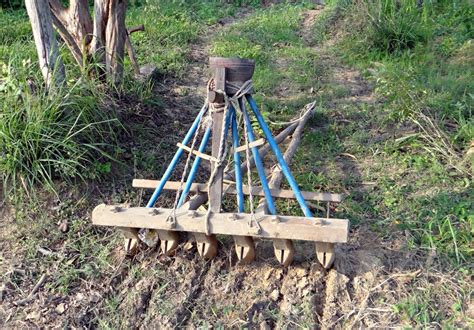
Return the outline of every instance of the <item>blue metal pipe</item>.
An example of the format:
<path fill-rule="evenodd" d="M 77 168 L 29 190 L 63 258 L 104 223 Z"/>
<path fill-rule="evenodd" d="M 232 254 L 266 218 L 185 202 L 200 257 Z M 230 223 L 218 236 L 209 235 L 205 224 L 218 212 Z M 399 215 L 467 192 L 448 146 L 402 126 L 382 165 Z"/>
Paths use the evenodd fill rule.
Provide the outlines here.
<path fill-rule="evenodd" d="M 281 167 L 282 171 L 290 185 L 302 210 L 306 217 L 312 217 L 312 214 L 306 203 L 296 182 L 290 171 L 278 146 L 274 139 L 268 126 L 262 116 L 255 102 L 250 94 L 247 94 L 246 97 L 252 110 L 256 117 L 258 122 L 264 133 L 267 140 L 279 163 Z"/>
<path fill-rule="evenodd" d="M 185 200 L 188 194 L 198 169 L 201 161 L 201 157 L 197 156 L 196 156 L 186 182 L 186 184 L 181 194 L 177 207 L 181 207 Z M 206 130 L 201 141 L 200 145 L 198 149 L 199 152 L 204 152 L 208 143 L 211 132 L 212 127 L 210 125 Z"/>
<path fill-rule="evenodd" d="M 188 194 L 197 172 L 201 161 L 201 157 L 197 156 L 194 161 L 186 182 L 185 188 L 184 188 L 179 200 L 177 207 L 179 207 L 183 205 L 186 198 Z M 200 144 L 199 149 L 198 147 L 199 152 L 204 152 L 206 148 L 210 136 L 212 131 L 212 126 L 209 126 L 206 130 Z M 226 140 L 227 136 L 228 127 L 230 122 L 231 111 L 227 111 L 225 119 L 223 125 L 223 129 L 225 129 L 224 136 L 224 141 Z"/>
<path fill-rule="evenodd" d="M 240 213 L 244 213 L 244 198 L 242 184 L 242 177 L 241 168 L 240 153 L 234 150 L 239 146 L 239 137 L 237 125 L 236 112 L 233 106 L 231 109 L 232 113 L 231 122 L 233 142 L 234 154 L 234 167 L 236 184 L 237 198 L 238 209 Z"/>
<path fill-rule="evenodd" d="M 251 147 L 252 151 L 257 170 L 264 192 L 265 197 L 268 210 L 270 214 L 274 215 L 276 214 L 276 210 L 266 176 L 265 175 L 264 168 L 260 157 L 259 152 L 257 147 Z M 250 120 L 246 111 L 244 103 L 242 97 L 239 100 L 239 107 L 241 108 L 246 125 L 249 143 L 255 141 L 255 137 L 253 131 Z"/>
<path fill-rule="evenodd" d="M 173 158 L 167 168 L 161 179 L 159 184 L 156 188 L 148 203 L 146 207 L 151 208 L 153 207 L 157 199 L 161 193 L 166 183 L 170 177 L 180 158 L 183 152 L 183 148 L 178 148 Z M 189 142 L 196 131 L 199 125 L 199 123 L 203 115 L 208 109 L 208 104 L 206 103 L 202 108 L 193 123 L 182 142 L 183 145 L 185 145 Z"/>

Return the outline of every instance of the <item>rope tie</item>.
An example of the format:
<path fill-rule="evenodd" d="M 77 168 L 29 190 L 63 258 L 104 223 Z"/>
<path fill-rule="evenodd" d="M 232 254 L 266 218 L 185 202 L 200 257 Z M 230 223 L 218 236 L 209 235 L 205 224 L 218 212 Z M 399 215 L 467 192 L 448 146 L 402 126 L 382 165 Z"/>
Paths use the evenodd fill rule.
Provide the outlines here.
<path fill-rule="evenodd" d="M 235 94 L 230 98 L 225 91 L 219 89 L 214 91 L 224 96 L 224 102 L 220 103 L 214 102 L 209 104 L 209 108 L 208 117 L 211 117 L 212 113 L 224 112 L 223 116 L 225 120 L 228 109 L 231 104 L 235 106 L 238 102 L 239 99 L 253 90 L 252 80 L 248 80 L 242 84 Z M 208 183 L 208 191 L 211 191 L 211 187 L 215 180 L 217 173 L 224 163 L 228 152 L 228 144 L 224 138 L 228 123 L 224 122 L 221 132 L 217 161 L 211 173 L 209 182 Z M 209 220 L 212 212 L 209 206 L 205 218 L 205 226 L 206 234 L 210 235 Z M 212 78 L 208 83 L 208 90 L 212 90 L 215 86 L 214 80 Z M 234 89 L 238 86 L 226 81 L 226 85 Z"/>
<path fill-rule="evenodd" d="M 184 169 L 177 192 L 176 192 L 174 204 L 171 212 L 168 218 L 167 217 L 167 222 L 170 223 L 171 227 L 174 227 L 176 223 L 176 212 L 179 199 L 181 193 L 185 178 L 187 174 L 190 163 L 191 156 L 195 149 L 195 145 L 200 131 L 203 125 L 203 115 L 200 119 L 195 134 L 194 134 L 190 149 L 191 149 L 187 157 Z M 204 104 L 208 103 L 207 97 Z M 206 125 L 206 122 L 204 122 L 204 125 Z"/>
<path fill-rule="evenodd" d="M 252 228 L 252 224 L 254 221 L 260 233 L 261 227 L 258 222 L 255 218 L 254 210 L 253 197 L 252 191 L 253 189 L 252 178 L 251 178 L 250 155 L 249 140 L 247 131 L 249 128 L 246 120 L 243 120 L 244 124 L 244 136 L 246 148 L 245 150 L 246 154 L 247 177 L 249 189 L 249 198 L 250 214 L 251 216 L 248 222 L 249 228 Z M 242 104 L 241 110 L 244 116 L 248 116 L 244 104 Z"/>

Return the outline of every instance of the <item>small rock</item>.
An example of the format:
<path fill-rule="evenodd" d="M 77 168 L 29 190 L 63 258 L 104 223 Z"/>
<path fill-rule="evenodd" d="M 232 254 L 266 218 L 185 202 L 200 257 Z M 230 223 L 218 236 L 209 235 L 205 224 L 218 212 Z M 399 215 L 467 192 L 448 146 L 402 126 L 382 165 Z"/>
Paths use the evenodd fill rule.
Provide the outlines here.
<path fill-rule="evenodd" d="M 296 276 L 301 278 L 306 276 L 307 274 L 307 269 L 303 268 L 300 268 L 296 269 Z"/>
<path fill-rule="evenodd" d="M 38 311 L 33 311 L 31 312 L 26 315 L 26 319 L 29 320 L 36 320 L 40 319 L 41 315 L 42 314 Z"/>
<path fill-rule="evenodd" d="M 272 291 L 270 295 L 270 299 L 274 301 L 277 301 L 278 300 L 280 295 L 280 291 L 277 289 L 276 289 Z"/>
<path fill-rule="evenodd" d="M 91 291 L 90 300 L 91 302 L 95 303 L 99 301 L 101 297 L 99 293 L 95 291 L 93 291 L 92 293 Z"/>
<path fill-rule="evenodd" d="M 58 228 L 62 233 L 66 233 L 67 232 L 69 228 L 68 227 L 68 223 L 66 221 L 62 221 L 58 227 Z"/>
<path fill-rule="evenodd" d="M 308 285 L 308 281 L 307 277 L 304 277 L 302 278 L 298 281 L 297 286 L 299 289 L 303 289 L 304 288 Z"/>
<path fill-rule="evenodd" d="M 62 314 L 66 311 L 67 307 L 64 303 L 60 303 L 55 309 L 56 312 L 61 315 Z"/>

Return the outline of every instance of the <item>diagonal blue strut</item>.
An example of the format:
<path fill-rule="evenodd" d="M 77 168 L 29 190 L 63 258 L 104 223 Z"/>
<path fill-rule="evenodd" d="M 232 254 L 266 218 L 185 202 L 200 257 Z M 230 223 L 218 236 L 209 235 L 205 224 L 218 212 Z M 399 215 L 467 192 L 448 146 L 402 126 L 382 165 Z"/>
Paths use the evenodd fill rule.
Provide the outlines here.
<path fill-rule="evenodd" d="M 261 158 L 260 157 L 259 152 L 257 147 L 253 147 L 251 148 L 257 170 L 262 186 L 267 204 L 267 207 L 270 214 L 274 215 L 276 214 L 276 210 L 268 183 L 265 173 Z M 254 142 L 255 138 L 251 123 L 242 98 L 239 98 L 239 106 L 242 112 L 247 129 L 248 138 L 249 142 Z M 251 189 L 251 187 L 248 188 Z"/>
<path fill-rule="evenodd" d="M 251 95 L 247 93 L 246 97 L 249 104 L 259 124 L 262 129 L 267 140 L 279 163 L 281 167 L 282 171 L 291 187 L 302 210 L 306 217 L 312 217 L 312 214 L 306 203 L 302 194 L 287 164 L 286 163 L 282 154 L 278 147 L 278 146 L 272 135 L 270 130 Z"/>
<path fill-rule="evenodd" d="M 240 153 L 236 150 L 239 146 L 239 137 L 237 123 L 236 112 L 235 108 L 231 108 L 232 113 L 231 122 L 232 133 L 232 137 L 234 153 L 234 167 L 236 184 L 237 198 L 238 209 L 242 214 L 244 211 L 244 198 L 242 184 L 242 179 Z"/>
<path fill-rule="evenodd" d="M 166 183 L 169 179 L 172 173 L 180 159 L 180 158 L 184 150 L 180 147 L 176 152 L 168 167 L 162 177 L 158 186 L 157 186 L 146 207 L 151 208 L 153 207 L 157 199 L 160 195 Z M 206 103 L 201 109 L 190 128 L 182 142 L 183 145 L 186 145 L 190 141 L 197 129 L 203 115 L 208 109 L 208 103 Z"/>

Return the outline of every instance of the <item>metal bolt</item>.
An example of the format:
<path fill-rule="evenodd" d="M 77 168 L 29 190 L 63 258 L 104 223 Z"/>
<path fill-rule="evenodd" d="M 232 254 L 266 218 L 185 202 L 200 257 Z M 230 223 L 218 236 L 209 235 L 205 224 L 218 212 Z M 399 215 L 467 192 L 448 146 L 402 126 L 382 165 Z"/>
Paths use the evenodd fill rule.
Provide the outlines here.
<path fill-rule="evenodd" d="M 150 214 L 154 216 L 155 215 L 157 215 L 161 213 L 161 210 L 156 208 L 153 208 L 150 212 Z"/>
<path fill-rule="evenodd" d="M 261 229 L 260 228 L 256 226 L 257 227 L 250 227 L 249 230 L 249 234 L 254 235 L 259 235 L 261 233 Z"/>
<path fill-rule="evenodd" d="M 230 221 L 234 221 L 239 219 L 239 216 L 235 213 L 233 213 L 229 215 L 228 218 Z"/>
<path fill-rule="evenodd" d="M 114 206 L 111 210 L 112 212 L 117 213 L 123 211 L 123 208 L 120 206 Z"/>
<path fill-rule="evenodd" d="M 189 210 L 187 214 L 189 216 L 193 218 L 197 217 L 197 212 L 193 210 Z"/>
<path fill-rule="evenodd" d="M 280 221 L 279 217 L 276 215 L 272 215 L 271 218 L 271 222 L 274 223 L 279 223 Z"/>

